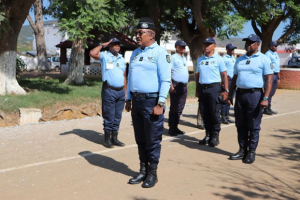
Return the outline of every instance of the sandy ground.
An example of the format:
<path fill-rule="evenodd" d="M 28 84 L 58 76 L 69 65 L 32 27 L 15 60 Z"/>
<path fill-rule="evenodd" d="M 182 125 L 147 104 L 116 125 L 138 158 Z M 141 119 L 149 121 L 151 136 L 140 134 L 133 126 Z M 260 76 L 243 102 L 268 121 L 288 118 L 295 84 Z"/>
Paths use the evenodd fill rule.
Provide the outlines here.
<path fill-rule="evenodd" d="M 255 163 L 250 165 L 237 161 L 228 160 L 228 156 L 238 150 L 236 129 L 234 124 L 222 125 L 222 130 L 220 134 L 220 145 L 215 148 L 198 145 L 198 140 L 204 138 L 204 131 L 196 128 L 196 118 L 197 104 L 191 100 L 185 108 L 179 127 L 187 133 L 183 136 L 171 137 L 167 135 L 167 121 L 168 115 L 166 115 L 161 157 L 158 169 L 158 183 L 154 188 L 148 189 L 141 188 L 141 184 L 135 185 L 127 184 L 128 179 L 135 175 L 139 167 L 138 156 L 131 123 L 130 113 L 124 113 L 121 125 L 120 140 L 126 143 L 126 147 L 107 149 L 101 145 L 103 140 L 103 133 L 102 118 L 98 117 L 78 120 L 51 122 L 31 125 L 0 128 L 0 200 L 29 199 L 129 199 L 135 200 L 166 199 L 234 199 L 238 200 L 247 199 L 300 199 L 300 95 L 300 91 L 284 90 L 278 90 L 273 101 L 273 108 L 280 113 L 276 115 L 263 117 L 262 129 Z"/>

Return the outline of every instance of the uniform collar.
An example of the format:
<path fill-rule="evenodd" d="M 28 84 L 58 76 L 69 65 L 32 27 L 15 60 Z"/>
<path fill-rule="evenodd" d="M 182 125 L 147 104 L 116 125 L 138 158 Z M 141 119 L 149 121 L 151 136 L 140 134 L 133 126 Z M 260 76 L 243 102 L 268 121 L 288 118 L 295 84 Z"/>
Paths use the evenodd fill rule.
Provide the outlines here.
<path fill-rule="evenodd" d="M 204 54 L 205 58 L 213 58 L 217 56 L 218 55 L 215 51 L 214 54 L 212 56 L 208 57 L 205 55 Z"/>
<path fill-rule="evenodd" d="M 123 55 L 118 53 L 118 57 L 117 57 L 110 52 L 111 51 L 108 51 L 108 55 L 112 57 L 116 57 L 116 58 L 123 57 L 121 56 Z"/>
<path fill-rule="evenodd" d="M 234 55 L 231 56 L 227 54 L 225 56 L 229 58 L 232 58 L 233 56 Z"/>
<path fill-rule="evenodd" d="M 250 57 L 247 56 L 247 52 L 244 56 L 247 58 L 257 57 L 260 56 L 262 53 L 260 51 L 256 51 L 258 52 L 254 54 Z"/>
<path fill-rule="evenodd" d="M 181 56 L 177 53 L 175 53 L 176 56 L 180 58 L 183 58 L 184 56 L 185 55 Z"/>
<path fill-rule="evenodd" d="M 269 52 L 272 54 L 277 54 L 276 50 L 274 53 L 273 51 L 269 49 Z"/>
<path fill-rule="evenodd" d="M 158 46 L 157 42 L 154 42 L 153 44 L 147 47 L 146 46 L 144 50 L 142 49 L 140 48 L 142 47 L 139 47 L 140 51 L 147 51 L 145 50 L 156 48 L 154 47 Z"/>

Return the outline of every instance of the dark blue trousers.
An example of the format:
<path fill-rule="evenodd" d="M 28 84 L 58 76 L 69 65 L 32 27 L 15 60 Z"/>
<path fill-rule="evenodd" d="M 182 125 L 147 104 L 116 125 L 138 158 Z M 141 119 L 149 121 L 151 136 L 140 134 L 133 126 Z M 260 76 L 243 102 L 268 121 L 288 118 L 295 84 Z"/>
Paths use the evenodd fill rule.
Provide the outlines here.
<path fill-rule="evenodd" d="M 222 105 L 221 115 L 225 116 L 223 115 L 228 116 L 229 115 L 230 105 L 227 104 L 227 103 L 225 103 L 223 104 Z M 235 89 L 232 96 L 232 98 L 234 98 L 236 91 Z M 228 86 L 229 84 L 229 88 L 231 84 L 231 81 L 230 79 Z"/>
<path fill-rule="evenodd" d="M 125 100 L 125 93 L 124 89 L 117 91 L 113 89 L 104 87 L 102 87 L 102 94 L 101 92 L 102 100 L 102 114 L 104 122 L 103 124 L 104 126 L 104 130 L 105 132 L 114 131 L 118 131 L 121 120 L 122 114 L 124 108 Z"/>
<path fill-rule="evenodd" d="M 177 127 L 179 123 L 180 117 L 185 106 L 187 95 L 187 86 L 175 86 L 176 93 L 170 93 L 170 99 L 171 101 L 169 115 L 169 127 L 171 128 L 175 128 Z"/>
<path fill-rule="evenodd" d="M 160 115 L 154 115 L 150 114 L 151 110 L 158 104 L 158 98 L 148 98 L 144 97 L 138 98 L 132 95 L 132 108 L 131 112 L 133 124 L 136 143 L 137 143 L 140 162 L 149 163 L 153 166 L 157 165 L 159 161 L 161 149 L 161 144 L 163 131 L 164 127 L 163 128 L 164 118 L 164 114 Z"/>
<path fill-rule="evenodd" d="M 260 126 L 263 113 L 263 109 L 259 107 L 263 96 L 263 91 L 258 91 L 250 93 L 242 93 L 238 90 L 236 93 L 236 99 L 234 108 L 235 114 L 235 122 L 237 129 L 238 135 L 238 139 L 239 147 L 246 150 L 249 148 L 253 150 L 256 150 L 259 140 L 259 133 L 261 128 Z"/>
<path fill-rule="evenodd" d="M 272 97 L 274 96 L 277 89 L 279 77 L 278 78 L 278 74 L 274 74 L 273 77 L 272 87 L 271 91 L 269 95 L 268 101 L 269 107 L 271 107 Z"/>
<path fill-rule="evenodd" d="M 220 127 L 221 122 L 220 113 L 222 107 L 221 102 L 219 99 L 219 96 L 221 92 L 221 85 L 217 85 L 217 86 L 210 88 L 204 88 L 200 87 L 199 90 L 199 106 L 201 110 L 203 113 L 202 114 L 205 126 L 206 131 L 209 132 L 215 131 L 219 132 L 221 129 L 221 125 Z"/>

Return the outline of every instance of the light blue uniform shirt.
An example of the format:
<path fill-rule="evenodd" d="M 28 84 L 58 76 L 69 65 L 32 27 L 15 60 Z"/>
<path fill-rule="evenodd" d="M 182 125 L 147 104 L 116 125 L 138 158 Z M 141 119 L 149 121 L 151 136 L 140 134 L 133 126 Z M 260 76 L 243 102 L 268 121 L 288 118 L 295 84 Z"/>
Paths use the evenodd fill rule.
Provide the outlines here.
<path fill-rule="evenodd" d="M 236 60 L 234 56 L 233 55 L 231 56 L 227 54 L 223 57 L 227 70 L 227 76 L 230 76 L 228 77 L 233 78 L 233 74 L 235 62 Z"/>
<path fill-rule="evenodd" d="M 121 54 L 118 54 L 118 57 L 114 56 L 111 52 L 101 52 L 100 55 L 100 60 L 102 68 L 102 78 L 103 82 L 107 81 L 109 85 L 113 86 L 114 87 L 120 87 L 124 86 L 124 72 L 126 69 L 125 59 L 123 58 Z"/>
<path fill-rule="evenodd" d="M 277 52 L 274 52 L 270 50 L 266 52 L 265 55 L 269 57 L 271 61 L 273 66 L 273 70 L 275 73 L 279 73 L 280 71 L 280 59 Z"/>
<path fill-rule="evenodd" d="M 265 55 L 258 51 L 258 52 L 250 57 L 249 58 L 246 54 L 240 57 L 236 60 L 236 63 L 234 69 L 234 74 L 237 75 L 237 80 L 236 84 L 238 88 L 246 89 L 259 88 L 263 88 L 264 86 L 264 76 L 269 74 L 273 74 L 273 71 L 271 67 L 271 62 L 269 58 Z"/>
<path fill-rule="evenodd" d="M 227 70 L 225 64 L 224 59 L 216 53 L 209 57 L 207 57 L 204 55 L 197 59 L 197 68 L 196 72 L 199 72 L 200 74 L 199 79 L 199 83 L 202 84 L 209 84 L 217 82 L 221 82 L 221 77 L 220 73 L 225 71 Z"/>
<path fill-rule="evenodd" d="M 170 56 L 165 49 L 161 47 L 155 42 L 155 43 L 148 47 L 144 49 L 138 48 L 134 50 L 130 59 L 129 71 L 128 76 L 127 95 L 127 99 L 131 99 L 131 95 L 130 92 L 147 93 L 152 93 L 159 92 L 159 101 L 164 102 L 167 97 L 171 82 L 171 63 Z"/>
<path fill-rule="evenodd" d="M 187 62 L 186 58 L 183 56 L 181 56 L 177 53 L 176 53 L 171 56 L 171 61 L 172 75 L 172 80 L 176 81 L 177 82 L 187 83 L 189 78 L 189 76 Z"/>

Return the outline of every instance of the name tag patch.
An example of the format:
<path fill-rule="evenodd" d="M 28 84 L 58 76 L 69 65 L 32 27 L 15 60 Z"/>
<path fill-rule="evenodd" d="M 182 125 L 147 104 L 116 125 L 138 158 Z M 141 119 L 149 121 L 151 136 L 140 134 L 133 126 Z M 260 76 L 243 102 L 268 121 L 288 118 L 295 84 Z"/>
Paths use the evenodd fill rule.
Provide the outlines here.
<path fill-rule="evenodd" d="M 112 62 L 109 62 L 108 64 L 107 62 L 106 69 L 113 69 L 113 67 L 114 67 Z"/>

